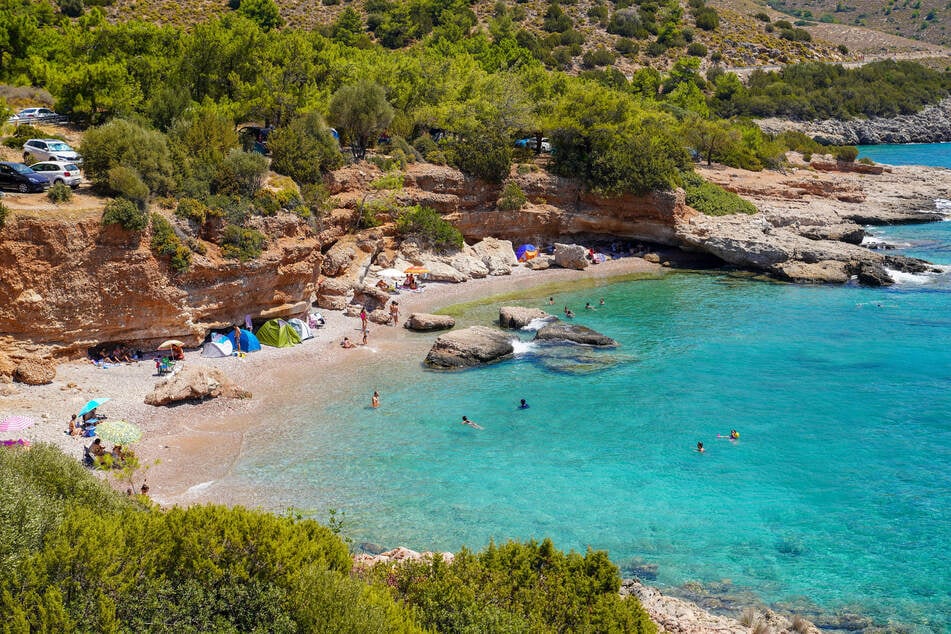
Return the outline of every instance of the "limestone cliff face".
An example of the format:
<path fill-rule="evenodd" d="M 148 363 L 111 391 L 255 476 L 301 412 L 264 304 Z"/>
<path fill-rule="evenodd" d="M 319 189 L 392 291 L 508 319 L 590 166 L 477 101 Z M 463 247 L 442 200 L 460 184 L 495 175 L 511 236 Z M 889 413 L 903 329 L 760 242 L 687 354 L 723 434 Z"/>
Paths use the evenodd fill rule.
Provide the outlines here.
<path fill-rule="evenodd" d="M 0 235 L 0 345 L 13 354 L 32 350 L 60 357 L 80 356 L 96 343 L 126 341 L 145 347 L 167 338 L 178 338 L 189 344 L 199 344 L 208 328 L 242 322 L 245 314 L 298 312 L 313 292 L 322 256 L 313 233 L 293 217 L 267 219 L 270 238 L 267 250 L 258 260 L 246 263 L 221 259 L 213 244 L 205 256 L 195 256 L 190 272 L 176 275 L 163 259 L 157 259 L 149 249 L 149 233 L 131 234 L 116 227 L 101 227 L 97 219 L 76 220 L 20 218 L 8 223 Z"/>

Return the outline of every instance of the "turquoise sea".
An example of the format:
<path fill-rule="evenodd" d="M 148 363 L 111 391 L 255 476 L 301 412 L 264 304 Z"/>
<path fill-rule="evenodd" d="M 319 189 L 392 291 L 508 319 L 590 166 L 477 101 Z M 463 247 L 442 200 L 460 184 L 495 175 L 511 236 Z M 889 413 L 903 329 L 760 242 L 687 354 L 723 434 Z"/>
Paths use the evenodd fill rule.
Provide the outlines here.
<path fill-rule="evenodd" d="M 892 288 L 788 285 L 733 274 L 672 272 L 657 278 L 540 289 L 458 308 L 461 325 L 492 322 L 502 302 L 547 308 L 547 296 L 555 295 L 554 313 L 570 304 L 581 322 L 620 341 L 614 352 L 531 344 L 527 332 L 516 359 L 482 369 L 458 373 L 426 372 L 419 364 L 434 337 L 420 334 L 406 357 L 377 362 L 372 354 L 358 376 L 322 377 L 294 386 L 290 400 L 273 405 L 273 423 L 256 431 L 226 485 L 256 492 L 255 498 L 276 511 L 295 506 L 326 520 L 329 508 L 344 513 L 344 532 L 355 541 L 423 549 L 481 548 L 491 539 L 552 537 L 561 549 L 607 549 L 625 574 L 642 574 L 661 587 L 676 588 L 692 580 L 727 598 L 761 601 L 829 622 L 834 614 L 857 614 L 919 632 L 951 632 L 951 274 L 904 278 Z M 877 238 L 900 245 L 903 252 L 951 266 L 951 222 L 874 229 Z M 374 388 L 381 392 L 383 407 L 367 407 Z M 476 431 L 459 423 L 464 414 L 485 427 Z M 739 442 L 723 438 L 732 427 L 742 433 Z M 522 397 L 531 405 L 526 411 L 515 408 Z"/>

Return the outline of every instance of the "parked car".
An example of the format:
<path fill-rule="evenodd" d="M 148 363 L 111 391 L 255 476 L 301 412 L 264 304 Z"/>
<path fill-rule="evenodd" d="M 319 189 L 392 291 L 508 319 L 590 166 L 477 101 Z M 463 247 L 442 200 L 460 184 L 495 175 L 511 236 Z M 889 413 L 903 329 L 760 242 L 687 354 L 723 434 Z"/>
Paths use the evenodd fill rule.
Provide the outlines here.
<path fill-rule="evenodd" d="M 75 150 L 63 141 L 56 139 L 29 139 L 23 146 L 24 153 L 23 156 L 25 162 L 31 158 L 37 161 L 65 161 L 81 163 L 81 157 Z"/>
<path fill-rule="evenodd" d="M 537 141 L 535 137 L 530 137 L 526 138 L 520 139 L 515 142 L 515 147 L 535 150 L 537 146 Z M 542 138 L 541 143 L 541 152 L 551 152 L 551 146 L 549 138 Z"/>
<path fill-rule="evenodd" d="M 66 161 L 41 161 L 30 166 L 34 171 L 41 175 L 46 177 L 52 184 L 62 183 L 74 189 L 80 186 L 82 179 L 80 169 L 77 164 Z"/>
<path fill-rule="evenodd" d="M 21 163 L 9 162 L 0 162 L 0 188 L 17 190 L 22 193 L 35 192 L 41 192 L 49 189 L 51 182 L 44 176 L 37 173 L 27 165 Z"/>
<path fill-rule="evenodd" d="M 15 116 L 19 122 L 58 120 L 63 117 L 49 108 L 37 107 L 21 109 Z"/>

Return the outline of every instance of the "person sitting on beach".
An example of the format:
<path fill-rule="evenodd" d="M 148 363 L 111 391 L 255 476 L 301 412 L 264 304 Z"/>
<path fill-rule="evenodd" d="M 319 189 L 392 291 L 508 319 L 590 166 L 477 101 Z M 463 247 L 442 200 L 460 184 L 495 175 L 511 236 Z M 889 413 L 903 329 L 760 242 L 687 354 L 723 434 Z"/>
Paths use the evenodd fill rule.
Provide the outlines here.
<path fill-rule="evenodd" d="M 697 446 L 697 450 L 699 453 L 703 453 L 705 450 L 702 442 L 698 441 Z"/>
<path fill-rule="evenodd" d="M 114 446 L 111 452 L 112 460 L 112 464 L 114 468 L 120 468 L 124 459 L 121 445 L 114 445 Z"/>
<path fill-rule="evenodd" d="M 389 291 L 390 289 L 389 284 L 387 284 L 387 282 L 382 279 L 381 279 L 376 283 L 376 287 L 380 289 L 385 291 Z"/>
<path fill-rule="evenodd" d="M 141 486 L 140 491 L 141 495 L 145 496 L 147 497 L 150 489 L 147 483 L 143 482 Z"/>
<path fill-rule="evenodd" d="M 83 432 L 82 425 L 78 418 L 76 414 L 73 414 L 69 422 L 68 427 L 68 434 L 71 436 L 81 436 Z"/>
<path fill-rule="evenodd" d="M 129 355 L 127 350 L 124 346 L 120 345 L 114 349 L 112 356 L 112 360 L 116 363 L 131 363 L 132 360 Z"/>
<path fill-rule="evenodd" d="M 97 413 L 97 408 L 93 408 L 93 409 L 86 413 L 82 415 L 82 419 L 81 423 L 83 426 L 90 421 L 97 420 L 99 417 Z"/>
<path fill-rule="evenodd" d="M 102 458 L 106 452 L 104 447 L 100 438 L 95 438 L 95 439 L 89 448 L 89 452 L 96 458 Z"/>
<path fill-rule="evenodd" d="M 380 399 L 379 395 L 377 391 L 374 391 L 372 396 L 371 399 L 371 407 L 374 408 L 378 408 L 380 404 Z"/>
<path fill-rule="evenodd" d="M 347 349 L 354 348 L 355 344 L 348 338 L 350 337 L 344 337 L 343 341 L 340 343 L 341 347 Z"/>
<path fill-rule="evenodd" d="M 467 425 L 475 429 L 484 429 L 476 423 L 470 420 L 464 415 L 462 418 L 461 424 Z"/>
<path fill-rule="evenodd" d="M 529 408 L 529 406 L 526 401 L 525 399 L 521 399 L 520 402 L 519 409 L 525 409 Z"/>
<path fill-rule="evenodd" d="M 171 346 L 172 354 L 172 358 L 177 361 L 184 360 L 185 358 L 184 352 L 182 347 L 176 344 Z"/>

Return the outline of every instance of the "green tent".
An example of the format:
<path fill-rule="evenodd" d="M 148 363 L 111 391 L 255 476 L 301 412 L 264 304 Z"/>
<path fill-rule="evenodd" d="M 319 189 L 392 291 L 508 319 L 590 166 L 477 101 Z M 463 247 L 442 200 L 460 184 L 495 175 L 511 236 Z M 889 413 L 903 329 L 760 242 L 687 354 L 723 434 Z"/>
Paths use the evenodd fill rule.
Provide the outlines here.
<path fill-rule="evenodd" d="M 255 334 L 260 342 L 262 344 L 274 347 L 289 347 L 302 342 L 297 332 L 287 323 L 281 320 L 273 319 L 264 323 Z"/>

